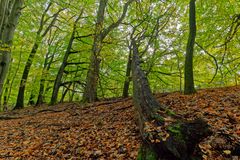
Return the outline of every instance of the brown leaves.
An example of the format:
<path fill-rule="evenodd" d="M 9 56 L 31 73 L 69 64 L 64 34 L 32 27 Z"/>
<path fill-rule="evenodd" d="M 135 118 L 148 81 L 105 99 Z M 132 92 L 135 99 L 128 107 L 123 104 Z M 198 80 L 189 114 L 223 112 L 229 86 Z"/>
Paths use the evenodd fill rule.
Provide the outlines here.
<path fill-rule="evenodd" d="M 26 112 L 22 111 L 18 115 L 25 118 L 12 120 L 0 121 L 0 158 L 27 159 L 54 159 L 130 159 L 134 159 L 136 158 L 139 146 L 139 134 L 135 124 L 134 115 L 134 107 L 125 107 L 131 105 L 131 101 L 123 102 L 107 103 L 102 105 L 92 106 L 88 108 L 74 107 L 77 104 L 66 104 L 58 105 L 58 110 L 62 110 L 62 112 L 42 112 L 41 108 L 39 113 L 34 116 L 28 116 L 30 112 L 35 112 L 35 109 L 30 109 Z"/>
<path fill-rule="evenodd" d="M 213 89 L 200 90 L 197 94 L 187 96 L 176 93 L 170 94 L 163 98 L 159 98 L 160 102 L 166 104 L 175 112 L 182 115 L 188 119 L 193 119 L 197 117 L 203 117 L 212 127 L 214 131 L 214 135 L 210 137 L 203 141 L 200 145 L 201 150 L 206 154 L 202 157 L 205 159 L 215 159 L 222 160 L 230 157 L 230 155 L 225 153 L 225 152 L 233 147 L 235 143 L 240 142 L 240 96 L 239 92 L 240 90 L 240 86 L 232 87 Z M 229 138 L 224 140 L 220 135 L 225 133 Z M 229 140 L 230 136 L 232 140 Z M 221 141 L 224 144 L 220 144 Z"/>
<path fill-rule="evenodd" d="M 30 108 L 22 110 L 18 112 L 15 111 L 7 114 L 13 116 L 24 117 L 20 119 L 4 120 L 0 121 L 0 159 L 99 159 L 97 160 L 106 159 L 136 159 L 140 143 L 140 134 L 136 125 L 137 119 L 135 115 L 135 110 L 130 99 L 123 100 L 100 102 L 92 104 L 84 108 L 75 104 L 63 104 L 50 108 L 38 108 L 36 112 L 36 108 Z M 160 102 L 168 107 L 176 113 L 181 115 L 185 118 L 190 120 L 199 117 L 203 117 L 212 127 L 214 131 L 214 135 L 204 140 L 199 146 L 204 153 L 203 158 L 207 160 L 212 159 L 224 160 L 230 157 L 231 148 L 236 142 L 240 142 L 240 87 L 231 87 L 227 88 L 223 88 L 207 90 L 201 90 L 196 94 L 189 96 L 182 95 L 178 93 L 172 93 L 164 96 L 158 95 Z M 165 125 L 157 128 L 150 123 L 146 124 L 146 129 L 150 132 L 155 132 L 163 139 L 153 138 L 154 142 L 164 141 L 168 137 L 165 127 L 174 121 L 168 117 L 164 117 Z"/>

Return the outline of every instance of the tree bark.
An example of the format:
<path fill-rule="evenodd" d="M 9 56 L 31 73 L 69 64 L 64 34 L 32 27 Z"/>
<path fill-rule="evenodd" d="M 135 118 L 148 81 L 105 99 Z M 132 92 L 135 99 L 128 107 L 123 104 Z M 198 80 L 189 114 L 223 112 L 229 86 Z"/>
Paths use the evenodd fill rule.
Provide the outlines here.
<path fill-rule="evenodd" d="M 159 104 L 153 96 L 150 89 L 148 81 L 145 74 L 141 69 L 138 48 L 135 40 L 132 40 L 133 50 L 132 72 L 133 74 L 133 96 L 134 104 L 136 108 L 138 115 L 139 123 L 139 127 L 143 143 L 138 156 L 138 160 L 155 160 L 159 159 L 170 160 L 187 160 L 196 159 L 201 157 L 200 150 L 198 146 L 199 142 L 204 138 L 211 134 L 209 127 L 206 122 L 201 119 L 197 119 L 192 121 L 187 121 L 183 119 L 164 106 Z M 194 155 L 198 150 L 199 154 Z"/>
<path fill-rule="evenodd" d="M 196 19 L 195 2 L 197 0 L 190 0 L 189 17 L 189 29 L 190 29 L 187 46 L 186 51 L 185 67 L 184 78 L 184 94 L 192 94 L 196 92 L 194 85 L 193 68 L 193 58 L 194 48 L 196 33 Z"/>
<path fill-rule="evenodd" d="M 100 0 L 100 2 L 97 15 L 97 20 L 95 28 L 95 33 L 93 45 L 92 49 L 92 53 L 90 61 L 90 65 L 88 71 L 86 81 L 86 86 L 84 90 L 83 99 L 83 101 L 89 102 L 93 102 L 96 100 L 97 96 L 97 87 L 99 75 L 100 65 L 101 60 L 100 55 L 101 50 L 102 48 L 103 34 L 102 34 L 104 19 L 105 7 L 106 9 L 108 0 Z"/>
<path fill-rule="evenodd" d="M 4 82 L 6 78 L 10 63 L 11 55 L 11 49 L 14 32 L 16 28 L 23 4 L 23 0 L 18 0 L 12 1 L 6 0 L 2 0 L 0 3 L 0 100 L 2 96 Z M 1 101 L 0 104 L 1 106 Z"/>

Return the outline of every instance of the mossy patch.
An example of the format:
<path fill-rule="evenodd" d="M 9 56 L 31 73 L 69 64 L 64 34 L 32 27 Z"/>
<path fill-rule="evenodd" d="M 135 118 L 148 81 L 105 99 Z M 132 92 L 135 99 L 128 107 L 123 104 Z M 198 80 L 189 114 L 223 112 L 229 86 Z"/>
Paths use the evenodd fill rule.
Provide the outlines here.
<path fill-rule="evenodd" d="M 182 135 L 181 128 L 181 124 L 180 123 L 176 123 L 176 124 L 171 125 L 167 127 L 167 129 L 171 134 L 172 135 L 178 140 L 180 141 L 184 141 L 184 136 Z"/>
<path fill-rule="evenodd" d="M 157 123 L 162 124 L 164 124 L 164 118 L 158 114 L 153 114 L 152 113 L 151 118 L 157 121 Z"/>
<path fill-rule="evenodd" d="M 137 160 L 157 160 L 157 155 L 155 151 L 151 148 L 146 146 L 141 146 L 141 147 L 138 152 L 138 155 Z"/>

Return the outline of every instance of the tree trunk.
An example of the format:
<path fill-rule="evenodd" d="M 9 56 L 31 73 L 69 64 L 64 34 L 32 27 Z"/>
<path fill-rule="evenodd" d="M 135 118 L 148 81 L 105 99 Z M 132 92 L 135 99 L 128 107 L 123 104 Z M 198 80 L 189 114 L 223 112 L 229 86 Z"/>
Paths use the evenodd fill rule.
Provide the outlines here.
<path fill-rule="evenodd" d="M 184 94 L 191 94 L 196 92 L 195 88 L 194 87 L 193 67 L 193 58 L 194 48 L 196 33 L 196 20 L 195 5 L 195 1 L 197 0 L 190 0 L 189 18 L 189 22 L 190 28 L 189 26 L 190 30 L 188 40 L 186 51 L 185 67 L 184 78 L 185 82 L 184 83 Z"/>
<path fill-rule="evenodd" d="M 70 84 L 67 86 L 68 87 L 64 89 L 66 90 L 63 90 L 62 96 L 60 100 L 60 103 L 63 103 L 66 95 L 69 90 L 67 89 L 71 87 L 72 83 L 68 83 Z"/>
<path fill-rule="evenodd" d="M 52 94 L 50 105 L 53 105 L 57 103 L 58 94 L 61 83 L 62 75 L 63 77 L 65 67 L 67 66 L 67 62 L 68 58 L 71 53 L 72 46 L 75 38 L 75 35 L 77 24 L 80 19 L 83 12 L 83 9 L 82 11 L 74 23 L 73 30 L 69 41 L 68 46 L 65 53 L 62 63 L 58 71 L 57 76 L 55 80 Z"/>
<path fill-rule="evenodd" d="M 177 58 L 177 66 L 179 73 L 179 89 L 180 93 L 184 93 L 182 91 L 182 70 L 180 64 L 180 58 L 178 54 L 178 53 L 175 54 Z"/>
<path fill-rule="evenodd" d="M 9 0 L 2 0 L 0 3 L 0 51 L 0 100 L 2 96 L 4 82 L 6 78 L 9 67 L 11 56 L 11 50 L 12 42 L 17 23 L 20 16 L 21 11 L 23 4 L 23 0 L 16 0 L 13 2 L 11 4 Z"/>
<path fill-rule="evenodd" d="M 18 61 L 19 59 L 17 66 L 17 68 L 14 73 L 11 79 L 11 82 L 9 87 L 9 91 L 7 97 L 7 104 L 9 100 L 11 95 L 14 82 L 15 79 L 19 70 L 21 62 L 22 57 L 22 53 L 23 51 L 22 50 L 23 46 L 21 46 L 21 49 L 19 54 L 19 58 Z"/>
<path fill-rule="evenodd" d="M 37 100 L 36 106 L 38 106 L 44 103 L 44 98 L 43 93 L 44 95 L 44 89 L 45 79 L 42 75 L 40 82 L 40 86 L 39 93 Z M 42 74 L 43 76 L 43 73 Z"/>
<path fill-rule="evenodd" d="M 16 105 L 14 109 L 20 109 L 24 107 L 24 96 L 25 88 L 31 65 L 32 65 L 33 59 L 37 51 L 39 44 L 40 38 L 41 37 L 37 36 L 35 44 L 34 44 L 31 52 L 28 58 L 27 62 L 25 66 L 21 80 L 19 89 L 18 94 L 17 101 Z"/>
<path fill-rule="evenodd" d="M 201 154 L 193 154 L 197 152 L 196 151 L 200 152 L 198 145 L 201 140 L 211 134 L 209 127 L 206 122 L 201 119 L 199 119 L 192 121 L 187 121 L 183 119 L 164 106 L 160 105 L 153 96 L 150 89 L 148 81 L 145 74 L 141 69 L 140 65 L 140 61 L 138 49 L 135 40 L 132 40 L 133 50 L 132 72 L 133 74 L 133 96 L 134 104 L 136 108 L 138 115 L 139 123 L 139 127 L 143 142 L 142 146 L 139 152 L 138 159 L 141 160 L 155 160 L 159 159 L 170 160 L 189 160 L 194 159 L 201 158 Z"/>
<path fill-rule="evenodd" d="M 103 37 L 102 33 L 103 29 L 104 17 L 105 9 L 107 5 L 108 0 L 100 0 L 100 2 L 97 15 L 97 22 L 95 28 L 95 35 L 92 50 L 92 52 L 90 64 L 87 75 L 86 82 L 86 86 L 84 90 L 83 99 L 84 102 L 94 102 L 97 98 L 97 88 L 99 75 L 100 65 L 101 61 L 100 54 L 102 47 Z"/>
<path fill-rule="evenodd" d="M 122 97 L 127 98 L 129 95 L 129 89 L 131 78 L 130 76 L 131 72 L 132 58 L 131 50 L 130 48 L 129 55 L 127 65 L 125 79 L 123 91 Z"/>

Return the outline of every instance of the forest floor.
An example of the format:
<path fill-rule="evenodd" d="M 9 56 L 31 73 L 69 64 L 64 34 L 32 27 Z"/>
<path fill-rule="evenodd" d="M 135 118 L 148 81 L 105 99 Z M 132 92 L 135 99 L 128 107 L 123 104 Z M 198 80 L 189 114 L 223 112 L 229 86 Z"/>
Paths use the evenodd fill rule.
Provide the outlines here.
<path fill-rule="evenodd" d="M 61 159 L 120 159 L 124 160 L 131 159 L 136 159 L 140 143 L 140 139 L 136 121 L 137 121 L 131 97 L 126 99 L 119 99 L 97 102 L 93 104 L 88 104 L 84 106 L 77 103 L 65 103 L 54 106 L 31 107 L 16 111 L 11 111 L 0 114 L 0 159 L 54 159 L 52 160 Z M 164 94 L 155 94 L 159 101 L 187 119 L 193 119 L 197 117 L 203 117 L 212 128 L 214 134 L 203 141 L 200 145 L 200 147 L 204 153 L 203 158 L 211 160 L 235 160 L 240 159 L 240 157 L 232 156 L 230 150 L 234 143 L 240 142 L 240 86 L 235 87 L 231 87 L 201 90 L 196 94 L 189 96 L 183 95 L 177 92 Z"/>

